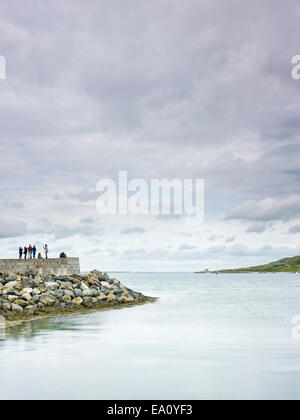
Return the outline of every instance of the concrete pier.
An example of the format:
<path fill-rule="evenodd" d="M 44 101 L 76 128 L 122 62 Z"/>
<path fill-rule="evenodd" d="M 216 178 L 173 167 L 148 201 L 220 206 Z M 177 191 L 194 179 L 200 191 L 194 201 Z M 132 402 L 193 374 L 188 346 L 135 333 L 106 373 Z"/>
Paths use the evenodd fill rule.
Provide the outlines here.
<path fill-rule="evenodd" d="M 53 274 L 57 276 L 62 275 L 80 274 L 80 265 L 79 258 L 57 258 L 53 259 L 32 259 L 25 261 L 23 258 L 22 260 L 16 259 L 0 259 L 0 272 L 5 273 L 26 273 L 31 269 L 35 269 L 41 274 L 45 275 L 49 274 Z"/>

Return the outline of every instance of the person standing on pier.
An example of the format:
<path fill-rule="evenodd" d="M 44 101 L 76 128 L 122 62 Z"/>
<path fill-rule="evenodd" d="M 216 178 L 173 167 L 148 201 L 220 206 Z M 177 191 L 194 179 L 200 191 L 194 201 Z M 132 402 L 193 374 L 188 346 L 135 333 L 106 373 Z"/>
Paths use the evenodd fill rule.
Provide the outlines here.
<path fill-rule="evenodd" d="M 32 245 L 29 245 L 28 251 L 29 257 L 29 259 L 32 259 L 32 254 L 33 250 Z"/>
<path fill-rule="evenodd" d="M 48 253 L 49 251 L 48 246 L 46 243 L 43 248 L 44 248 L 44 252 L 45 252 L 46 259 L 48 259 Z"/>
<path fill-rule="evenodd" d="M 23 252 L 23 248 L 21 247 L 19 247 L 19 259 L 22 259 Z"/>
<path fill-rule="evenodd" d="M 34 244 L 33 249 L 33 259 L 37 258 L 36 257 L 36 250 L 37 252 L 36 247 Z"/>
<path fill-rule="evenodd" d="M 27 258 L 28 248 L 25 246 L 24 249 L 24 259 L 26 262 Z"/>

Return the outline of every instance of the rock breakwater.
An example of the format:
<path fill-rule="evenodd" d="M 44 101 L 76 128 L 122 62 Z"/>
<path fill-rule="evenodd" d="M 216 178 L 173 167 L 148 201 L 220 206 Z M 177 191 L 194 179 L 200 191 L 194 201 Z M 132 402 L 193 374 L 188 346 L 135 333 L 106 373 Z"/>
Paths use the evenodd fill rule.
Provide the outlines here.
<path fill-rule="evenodd" d="M 153 302 L 155 298 L 148 297 L 139 292 L 134 291 L 120 283 L 117 279 L 111 278 L 108 275 L 95 270 L 88 274 L 79 274 L 56 276 L 52 274 L 48 275 L 41 275 L 36 270 L 31 270 L 24 274 L 10 274 L 0 273 L 0 316 L 3 316 L 9 325 L 9 322 L 24 321 L 45 316 L 56 316 L 70 313 L 104 309 L 112 307 L 128 306 L 141 303 Z"/>

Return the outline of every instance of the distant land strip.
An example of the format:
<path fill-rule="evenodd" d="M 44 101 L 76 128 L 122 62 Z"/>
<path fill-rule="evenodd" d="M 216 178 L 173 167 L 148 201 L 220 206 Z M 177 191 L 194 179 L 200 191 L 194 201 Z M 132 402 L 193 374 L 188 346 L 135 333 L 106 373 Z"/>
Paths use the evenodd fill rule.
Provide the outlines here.
<path fill-rule="evenodd" d="M 244 273 L 259 272 L 263 273 L 274 272 L 300 272 L 300 256 L 295 256 L 293 257 L 289 257 L 283 258 L 277 261 L 262 265 L 233 269 L 225 269 L 210 271 L 207 270 L 203 271 L 196 272 L 197 274 L 210 273 Z"/>

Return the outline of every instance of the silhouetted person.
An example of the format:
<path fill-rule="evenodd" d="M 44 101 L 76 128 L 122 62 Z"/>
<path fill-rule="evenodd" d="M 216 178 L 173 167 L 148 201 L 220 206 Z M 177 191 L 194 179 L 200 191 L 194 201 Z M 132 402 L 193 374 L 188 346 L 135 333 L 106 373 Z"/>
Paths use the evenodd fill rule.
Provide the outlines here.
<path fill-rule="evenodd" d="M 24 259 L 26 262 L 27 258 L 28 248 L 25 246 L 24 249 Z"/>
<path fill-rule="evenodd" d="M 37 258 L 36 257 L 36 252 L 37 250 L 35 244 L 33 247 L 33 259 Z"/>
<path fill-rule="evenodd" d="M 45 252 L 46 259 L 48 259 L 48 253 L 49 251 L 48 246 L 46 243 L 43 248 L 44 248 L 44 252 Z"/>
<path fill-rule="evenodd" d="M 22 259 L 23 253 L 23 248 L 21 247 L 19 247 L 19 259 Z"/>

